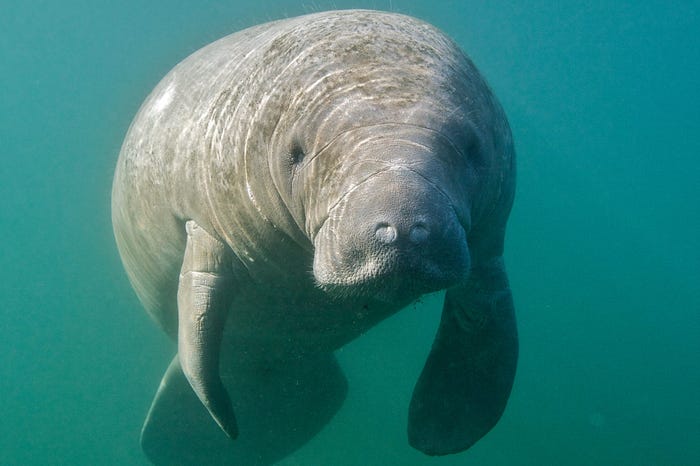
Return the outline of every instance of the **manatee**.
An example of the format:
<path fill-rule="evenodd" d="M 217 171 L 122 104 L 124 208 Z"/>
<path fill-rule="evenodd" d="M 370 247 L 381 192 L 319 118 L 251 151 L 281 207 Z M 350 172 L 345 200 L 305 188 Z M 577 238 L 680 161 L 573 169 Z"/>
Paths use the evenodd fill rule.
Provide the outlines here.
<path fill-rule="evenodd" d="M 362 10 L 324 12 L 267 23 L 229 35 L 202 48 L 174 67 L 145 100 L 128 130 L 117 163 L 112 192 L 112 217 L 117 246 L 132 286 L 149 315 L 177 344 L 177 354 L 164 375 L 142 430 L 141 443 L 148 458 L 156 464 L 272 464 L 301 447 L 327 424 L 342 404 L 349 385 L 332 353 L 424 294 L 446 289 L 440 326 L 408 408 L 408 443 L 428 455 L 444 455 L 466 450 L 495 426 L 505 409 L 515 375 L 518 347 L 514 308 L 503 259 L 504 236 L 515 188 L 514 148 L 505 112 L 472 62 L 448 36 L 426 23 L 400 14 Z"/>

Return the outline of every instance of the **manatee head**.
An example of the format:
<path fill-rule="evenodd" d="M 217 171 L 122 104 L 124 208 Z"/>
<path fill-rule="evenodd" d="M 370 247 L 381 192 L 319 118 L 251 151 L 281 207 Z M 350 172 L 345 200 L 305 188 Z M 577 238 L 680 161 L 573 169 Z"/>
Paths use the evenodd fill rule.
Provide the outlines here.
<path fill-rule="evenodd" d="M 309 232 L 314 244 L 313 274 L 317 285 L 331 294 L 372 296 L 385 301 L 409 301 L 424 293 L 446 288 L 464 281 L 469 271 L 470 257 L 467 242 L 469 214 L 459 193 L 454 191 L 452 169 L 459 170 L 461 155 L 437 134 L 421 128 L 404 125 L 377 125 L 348 133 L 328 147 L 328 151 L 341 150 L 347 153 L 340 164 L 332 168 L 336 182 L 327 184 L 329 195 L 319 208 L 324 209 L 314 218 Z"/>
<path fill-rule="evenodd" d="M 295 57 L 295 68 L 286 67 L 265 102 L 274 102 L 277 115 L 270 143 L 272 179 L 287 211 L 313 248 L 313 276 L 317 286 L 335 296 L 369 296 L 392 302 L 413 300 L 421 294 L 461 284 L 470 271 L 470 252 L 467 240 L 472 220 L 472 195 L 479 192 L 480 164 L 489 141 L 488 128 L 492 127 L 493 103 L 487 85 L 459 48 L 435 29 L 423 25 L 419 35 L 413 26 L 408 33 L 397 27 L 372 29 L 369 25 L 366 31 L 333 37 L 310 50 L 294 48 L 305 41 L 279 38 L 273 52 Z"/>
<path fill-rule="evenodd" d="M 331 139 L 307 154 L 302 142 L 292 142 L 289 151 L 288 206 L 313 247 L 313 275 L 316 285 L 333 297 L 369 297 L 393 303 L 408 303 L 422 294 L 455 286 L 466 280 L 470 269 L 470 253 L 467 239 L 471 222 L 469 198 L 475 179 L 471 158 L 466 152 L 474 149 L 464 142 L 467 131 L 456 134 L 406 122 L 386 122 L 351 128 L 333 135 Z"/>

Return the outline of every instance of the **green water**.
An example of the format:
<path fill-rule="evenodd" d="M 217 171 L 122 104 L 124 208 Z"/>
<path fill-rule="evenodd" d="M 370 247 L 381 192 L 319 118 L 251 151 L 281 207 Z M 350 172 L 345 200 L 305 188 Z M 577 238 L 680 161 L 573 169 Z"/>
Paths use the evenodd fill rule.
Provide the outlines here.
<path fill-rule="evenodd" d="M 142 99 L 174 64 L 201 46 L 225 34 L 259 22 L 334 7 L 372 7 L 409 13 L 436 24 L 460 42 L 486 75 L 510 116 L 519 156 L 518 192 L 510 222 L 506 255 L 519 321 L 522 353 L 512 397 L 503 419 L 488 436 L 464 454 L 431 460 L 408 448 L 405 436 L 408 399 L 430 345 L 439 314 L 435 301 L 403 311 L 339 353 L 351 387 L 345 406 L 323 432 L 284 465 L 700 465 L 700 207 L 700 3 L 651 1 L 527 2 L 505 1 L 286 1 L 113 2 L 80 0 L 23 2 L 2 0 L 0 4 L 0 281 L 0 465 L 146 465 L 137 441 L 141 424 L 174 347 L 146 317 L 128 284 L 112 239 L 109 205 L 112 172 L 123 136 Z"/>

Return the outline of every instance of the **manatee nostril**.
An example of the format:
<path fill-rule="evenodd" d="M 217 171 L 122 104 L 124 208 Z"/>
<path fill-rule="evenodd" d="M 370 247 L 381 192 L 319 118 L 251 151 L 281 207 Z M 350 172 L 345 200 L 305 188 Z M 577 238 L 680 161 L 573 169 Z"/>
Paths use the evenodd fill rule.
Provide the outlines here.
<path fill-rule="evenodd" d="M 412 243 L 417 244 L 422 243 L 426 241 L 429 235 L 429 231 L 426 225 L 422 223 L 419 223 L 411 228 L 409 235 L 409 239 Z"/>
<path fill-rule="evenodd" d="M 375 238 L 380 242 L 385 244 L 389 244 L 395 241 L 397 237 L 397 232 L 395 228 L 390 225 L 386 223 L 381 223 L 376 226 L 375 232 Z"/>

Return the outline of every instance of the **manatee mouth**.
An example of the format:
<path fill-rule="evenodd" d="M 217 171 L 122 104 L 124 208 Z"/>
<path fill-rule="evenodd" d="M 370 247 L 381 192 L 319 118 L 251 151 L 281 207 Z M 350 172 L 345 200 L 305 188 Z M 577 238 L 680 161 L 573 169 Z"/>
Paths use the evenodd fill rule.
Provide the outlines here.
<path fill-rule="evenodd" d="M 357 236 L 351 234 L 349 238 L 337 234 L 339 220 L 333 217 L 326 221 L 316 237 L 313 272 L 316 286 L 332 298 L 373 298 L 380 301 L 407 304 L 424 294 L 455 286 L 465 280 L 469 272 L 470 262 L 465 230 L 456 220 L 456 215 L 439 237 L 426 244 L 406 244 L 397 246 L 382 244 L 357 244 Z"/>
<path fill-rule="evenodd" d="M 431 276 L 427 279 L 425 274 L 416 274 L 415 270 L 398 268 L 390 273 L 367 277 L 334 281 L 322 281 L 316 280 L 316 286 L 329 296 L 336 299 L 374 299 L 382 302 L 405 305 L 413 301 L 422 295 L 454 286 L 459 280 L 454 277 L 439 277 Z"/>

